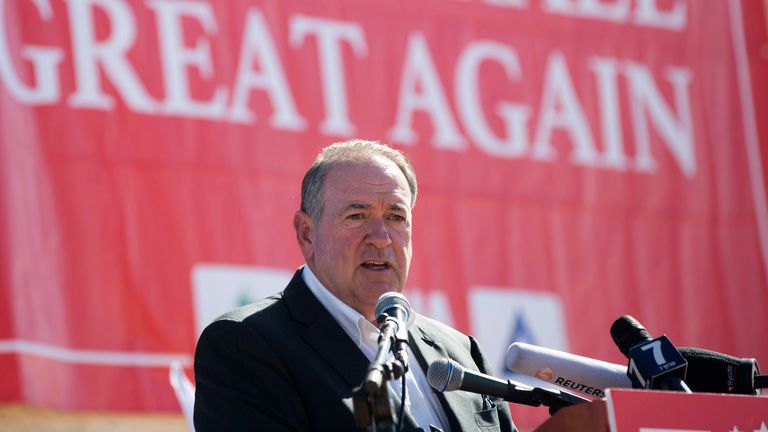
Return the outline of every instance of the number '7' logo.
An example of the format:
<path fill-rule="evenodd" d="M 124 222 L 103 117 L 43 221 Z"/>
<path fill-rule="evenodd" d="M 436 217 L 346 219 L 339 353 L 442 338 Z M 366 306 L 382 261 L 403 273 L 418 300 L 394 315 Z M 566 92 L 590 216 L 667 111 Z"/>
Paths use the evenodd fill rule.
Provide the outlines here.
<path fill-rule="evenodd" d="M 661 349 L 661 344 L 659 340 L 655 340 L 639 348 L 644 351 L 652 350 L 654 359 L 658 365 L 662 365 L 666 363 L 666 360 Z M 638 369 L 636 364 L 634 358 L 630 358 L 629 367 L 628 365 L 629 372 L 637 378 L 643 388 L 647 387 L 647 382 L 642 375 Z"/>

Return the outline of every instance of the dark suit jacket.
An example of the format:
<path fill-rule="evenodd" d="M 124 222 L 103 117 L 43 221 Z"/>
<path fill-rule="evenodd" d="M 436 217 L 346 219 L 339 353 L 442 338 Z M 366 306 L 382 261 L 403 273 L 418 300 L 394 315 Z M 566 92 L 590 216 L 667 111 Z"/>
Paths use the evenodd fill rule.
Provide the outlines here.
<path fill-rule="evenodd" d="M 195 357 L 196 394 L 194 420 L 197 431 L 357 431 L 351 397 L 352 389 L 360 385 L 367 371 L 369 361 L 304 283 L 299 269 L 283 292 L 225 314 L 207 327 L 198 341 Z M 456 360 L 466 368 L 488 373 L 488 367 L 474 339 L 436 321 L 418 315 L 409 335 L 411 349 L 425 372 L 432 361 L 446 357 Z M 484 410 L 481 395 L 460 391 L 437 393 L 453 431 L 515 431 L 506 402 L 495 400 L 496 408 Z M 404 430 L 418 430 L 413 418 L 406 414 Z M 399 409 L 399 395 L 395 395 L 396 402 Z"/>

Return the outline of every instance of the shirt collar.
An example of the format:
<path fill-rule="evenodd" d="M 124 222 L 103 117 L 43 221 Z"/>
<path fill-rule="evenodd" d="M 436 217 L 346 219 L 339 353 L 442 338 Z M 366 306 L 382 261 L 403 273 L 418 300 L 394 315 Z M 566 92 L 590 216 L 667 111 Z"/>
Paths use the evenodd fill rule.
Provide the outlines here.
<path fill-rule="evenodd" d="M 361 314 L 342 301 L 329 291 L 317 278 L 311 270 L 308 265 L 305 265 L 302 274 L 302 278 L 310 290 L 320 302 L 336 320 L 342 328 L 358 346 L 364 345 L 363 334 L 368 338 L 372 335 L 378 336 L 378 329 Z M 374 338 L 374 344 L 377 342 Z"/>
<path fill-rule="evenodd" d="M 302 272 L 302 277 L 305 283 L 318 300 L 335 319 L 340 325 L 345 332 L 359 347 L 363 345 L 376 346 L 379 333 L 379 329 L 367 320 L 364 316 L 342 301 L 328 290 L 319 280 L 306 264 Z M 406 328 L 410 330 L 415 320 L 415 313 L 412 311 L 406 324 Z"/>

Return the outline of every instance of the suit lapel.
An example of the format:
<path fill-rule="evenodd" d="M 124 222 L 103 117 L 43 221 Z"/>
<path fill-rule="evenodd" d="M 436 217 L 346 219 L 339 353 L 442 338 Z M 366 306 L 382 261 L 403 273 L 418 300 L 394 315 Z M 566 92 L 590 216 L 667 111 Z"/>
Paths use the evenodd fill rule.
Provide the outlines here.
<path fill-rule="evenodd" d="M 478 427 L 474 417 L 474 404 L 479 396 L 468 392 L 462 391 L 439 392 L 435 391 L 449 421 L 452 430 L 476 430 Z M 410 336 L 410 343 L 422 369 L 426 374 L 431 363 L 440 359 L 449 357 L 447 350 L 439 343 L 435 337 L 418 325 L 418 320 Z"/>
<path fill-rule="evenodd" d="M 301 336 L 313 350 L 328 363 L 329 367 L 339 374 L 351 391 L 361 384 L 367 372 L 370 362 L 345 332 L 334 318 L 317 299 L 305 284 L 301 275 L 303 266 L 295 274 L 284 291 L 283 296 L 292 318 L 306 327 Z M 396 414 L 401 404 L 399 396 L 388 385 L 387 388 Z M 406 412 L 404 421 L 408 431 L 417 428 L 416 422 L 410 414 Z"/>
<path fill-rule="evenodd" d="M 302 268 L 299 268 L 284 291 L 284 298 L 292 318 L 306 326 L 301 336 L 311 348 L 328 363 L 329 367 L 341 376 L 350 389 L 359 386 L 367 370 L 368 360 L 339 325 L 333 317 L 316 298 L 305 284 L 301 275 Z"/>

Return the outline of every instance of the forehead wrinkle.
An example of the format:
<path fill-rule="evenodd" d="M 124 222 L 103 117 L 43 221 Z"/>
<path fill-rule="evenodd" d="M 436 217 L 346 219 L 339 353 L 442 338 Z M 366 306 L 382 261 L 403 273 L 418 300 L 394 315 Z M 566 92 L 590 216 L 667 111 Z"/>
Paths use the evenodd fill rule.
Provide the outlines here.
<path fill-rule="evenodd" d="M 338 214 L 342 214 L 348 211 L 349 210 L 363 210 L 368 209 L 372 207 L 372 205 L 368 203 L 358 202 L 352 202 L 343 207 L 342 208 L 338 213 Z"/>
<path fill-rule="evenodd" d="M 380 205 L 390 210 L 400 210 L 407 211 L 410 207 L 410 190 L 400 172 L 395 172 L 393 166 L 374 164 L 380 171 L 374 173 L 364 172 L 362 178 L 353 176 L 348 173 L 368 169 L 368 163 L 359 163 L 355 161 L 340 162 L 346 166 L 347 162 L 353 169 L 350 171 L 341 170 L 341 165 L 336 166 L 327 174 L 325 195 L 330 200 L 342 205 L 335 213 L 337 216 L 351 210 L 367 210 Z M 394 204 L 388 204 L 394 201 Z"/>

